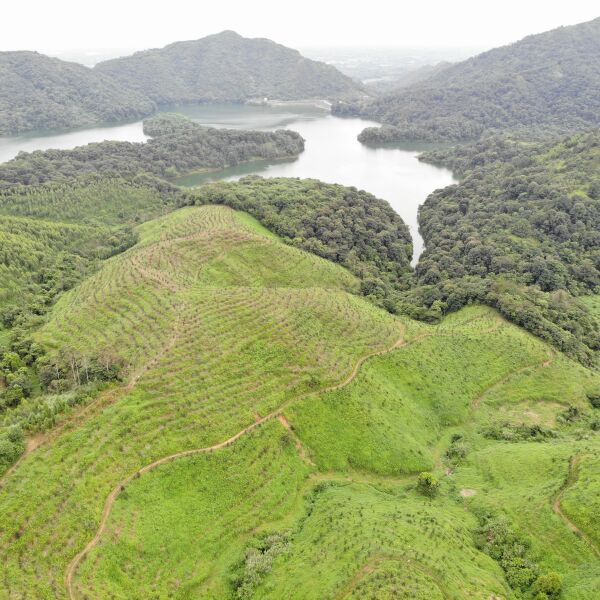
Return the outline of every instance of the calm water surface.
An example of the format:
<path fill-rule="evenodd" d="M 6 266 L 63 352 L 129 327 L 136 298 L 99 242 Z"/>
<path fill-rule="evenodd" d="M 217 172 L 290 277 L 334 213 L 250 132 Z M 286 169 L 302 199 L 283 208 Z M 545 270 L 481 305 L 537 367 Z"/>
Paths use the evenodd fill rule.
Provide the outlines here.
<path fill-rule="evenodd" d="M 390 148 L 370 148 L 359 143 L 356 138 L 363 128 L 376 124 L 366 120 L 337 118 L 320 109 L 303 105 L 263 107 L 259 106 L 223 106 L 213 105 L 169 109 L 185 114 L 201 124 L 217 127 L 268 130 L 288 128 L 299 132 L 306 141 L 306 150 L 296 160 L 271 162 L 259 161 L 220 171 L 181 178 L 179 184 L 193 187 L 208 181 L 233 180 L 249 174 L 258 174 L 265 177 L 308 177 L 363 189 L 389 202 L 409 226 L 413 237 L 415 261 L 422 251 L 423 242 L 418 232 L 417 219 L 418 207 L 433 190 L 452 184 L 454 180 L 450 171 L 419 162 L 416 158 L 422 147 Z M 33 134 L 16 138 L 0 138 L 0 161 L 8 160 L 21 151 L 52 148 L 68 148 L 105 139 L 135 141 L 145 141 L 141 122 L 121 126 L 98 128 L 41 136 Z"/>

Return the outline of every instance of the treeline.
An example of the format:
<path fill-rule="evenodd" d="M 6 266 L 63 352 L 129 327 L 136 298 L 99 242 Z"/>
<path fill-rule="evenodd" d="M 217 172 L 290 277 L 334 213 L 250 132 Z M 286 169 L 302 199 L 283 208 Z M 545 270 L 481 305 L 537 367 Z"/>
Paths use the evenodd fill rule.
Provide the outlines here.
<path fill-rule="evenodd" d="M 530 36 L 514 44 L 492 50 L 434 73 L 429 77 L 408 87 L 372 100 L 363 100 L 357 103 L 339 103 L 334 106 L 334 112 L 341 115 L 358 115 L 385 123 L 384 129 L 370 128 L 362 133 L 360 139 L 366 143 L 415 140 L 426 141 L 457 141 L 478 139 L 485 131 L 538 129 L 563 134 L 600 124 L 600 96 L 596 93 L 600 85 L 600 18 L 590 22 L 570 27 L 564 27 L 538 35 Z"/>
<path fill-rule="evenodd" d="M 272 159 L 295 156 L 304 150 L 304 141 L 298 133 L 286 130 L 268 132 L 206 128 L 178 115 L 162 115 L 145 122 L 145 130 L 158 135 L 144 143 L 109 141 L 90 144 L 70 150 L 50 150 L 21 153 L 14 159 L 0 166 L 0 189 L 17 185 L 30 185 L 55 180 L 76 177 L 82 174 L 97 173 L 130 176 L 145 172 L 163 178 L 172 178 L 199 170 L 224 168 L 259 158 Z"/>
<path fill-rule="evenodd" d="M 155 104 L 144 95 L 118 83 L 106 76 L 81 65 L 52 58 L 33 52 L 0 52 L 0 136 L 14 135 L 33 130 L 64 129 L 138 119 L 153 113 L 156 108 Z"/>
<path fill-rule="evenodd" d="M 255 176 L 247 177 L 236 183 L 217 183 L 203 186 L 196 191 L 195 203 L 225 204 L 235 209 L 248 212 L 281 237 L 288 243 L 343 265 L 361 279 L 363 293 L 379 303 L 393 309 L 390 298 L 393 291 L 407 286 L 411 272 L 412 242 L 408 228 L 388 203 L 364 191 L 309 179 L 265 179 Z"/>
<path fill-rule="evenodd" d="M 576 297 L 600 292 L 600 132 L 595 130 L 556 141 L 537 143 L 494 137 L 470 146 L 432 152 L 422 156 L 458 169 L 463 178 L 461 183 L 434 192 L 421 207 L 419 221 L 426 248 L 416 268 L 416 286 L 405 297 L 405 308 L 416 316 L 427 317 L 457 309 L 470 302 L 484 302 L 498 308 L 506 317 L 586 363 L 594 361 L 594 352 L 600 349 L 600 328 L 598 322 Z"/>

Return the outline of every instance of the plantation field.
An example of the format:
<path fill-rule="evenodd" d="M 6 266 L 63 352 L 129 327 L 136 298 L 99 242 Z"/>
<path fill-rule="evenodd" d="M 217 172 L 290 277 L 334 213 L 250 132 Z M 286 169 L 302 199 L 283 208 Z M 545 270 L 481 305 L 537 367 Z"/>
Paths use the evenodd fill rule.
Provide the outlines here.
<path fill-rule="evenodd" d="M 1 597 L 65 598 L 64 574 L 67 565 L 95 533 L 106 496 L 117 483 L 146 464 L 171 453 L 219 443 L 294 398 L 336 384 L 348 377 L 362 356 L 391 347 L 402 335 L 402 323 L 352 294 L 359 282 L 343 268 L 264 236 L 258 223 L 225 207 L 196 207 L 180 211 L 139 227 L 139 243 L 124 253 L 109 259 L 97 273 L 60 298 L 37 337 L 50 356 L 71 360 L 83 378 L 87 359 L 123 360 L 124 382 L 103 392 L 93 403 L 64 426 L 59 435 L 31 454 L 2 482 L 0 540 L 3 568 Z"/>
<path fill-rule="evenodd" d="M 277 423 L 265 424 L 229 448 L 163 465 L 131 482 L 117 498 L 100 542 L 82 562 L 77 579 L 79 597 L 274 598 L 520 598 L 513 582 L 526 576 L 520 571 L 506 572 L 474 542 L 484 514 L 504 515 L 527 549 L 524 559 L 536 576 L 554 571 L 563 575 L 564 598 L 595 598 L 600 588 L 600 565 L 592 543 L 573 532 L 572 526 L 556 512 L 556 498 L 568 474 L 569 457 L 574 453 L 599 451 L 599 444 L 589 426 L 590 408 L 586 394 L 600 383 L 598 375 L 555 353 L 545 344 L 501 319 L 493 310 L 475 307 L 459 312 L 436 327 L 408 324 L 409 339 L 394 351 L 366 360 L 354 379 L 341 388 L 299 399 L 284 409 L 286 430 Z M 590 506 L 590 514 L 572 515 L 582 529 L 597 515 L 589 482 L 596 481 L 591 463 L 586 488 L 573 486 L 559 499 L 569 511 L 568 493 L 580 492 L 579 506 Z M 525 441 L 491 438 L 486 430 L 515 433 L 522 424 L 552 427 L 554 437 L 541 441 L 530 436 Z M 416 472 L 432 468 L 442 481 L 437 497 L 428 499 L 415 488 Z M 563 424 L 561 415 L 571 405 L 582 411 L 575 421 Z M 271 466 L 256 469 L 259 447 Z M 229 468 L 234 457 L 248 469 Z M 247 493 L 240 499 L 240 481 Z M 287 481 L 282 491 L 281 473 Z M 289 451 L 297 458 L 290 464 Z"/>
<path fill-rule="evenodd" d="M 222 206 L 188 207 L 136 226 L 137 244 L 104 262 L 100 269 L 58 300 L 35 335 L 51 364 L 64 364 L 81 380 L 95 361 L 118 364 L 122 381 L 111 384 L 86 405 L 68 411 L 62 424 L 0 481 L 0 598 L 179 598 L 300 598 L 447 599 L 534 598 L 538 577 L 557 572 L 562 581 L 562 599 L 595 599 L 600 593 L 600 572 L 597 456 L 600 444 L 595 423 L 600 415 L 588 399 L 600 389 L 600 375 L 574 362 L 486 308 L 471 305 L 434 326 L 390 315 L 357 296 L 359 281 L 344 268 L 285 244 L 250 217 Z M 418 484 L 421 471 L 432 471 L 440 486 L 426 495 Z"/>

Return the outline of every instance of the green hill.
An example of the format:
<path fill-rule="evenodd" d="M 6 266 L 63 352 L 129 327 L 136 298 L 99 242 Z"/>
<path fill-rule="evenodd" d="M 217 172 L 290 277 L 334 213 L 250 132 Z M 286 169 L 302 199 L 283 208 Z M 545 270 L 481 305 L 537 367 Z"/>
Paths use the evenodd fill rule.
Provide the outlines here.
<path fill-rule="evenodd" d="M 0 135 L 14 135 L 33 130 L 64 129 L 137 119 L 150 114 L 155 110 L 155 105 L 145 96 L 99 73 L 81 65 L 52 58 L 33 52 L 0 52 Z"/>
<path fill-rule="evenodd" d="M 412 299 L 430 306 L 437 300 L 441 310 L 452 310 L 471 301 L 485 302 L 500 309 L 505 316 L 587 363 L 598 359 L 593 355 L 600 347 L 600 323 L 579 300 L 595 292 L 600 284 L 600 238 L 598 228 L 600 217 L 600 131 L 592 131 L 548 142 L 534 143 L 508 137 L 491 137 L 471 145 L 436 151 L 423 155 L 422 159 L 451 165 L 463 176 L 460 183 L 432 193 L 420 209 L 419 221 L 426 248 L 416 268 L 417 284 L 408 294 Z"/>
<path fill-rule="evenodd" d="M 177 42 L 160 49 L 147 50 L 130 56 L 99 63 L 94 70 L 146 96 L 159 105 L 176 103 L 183 104 L 206 102 L 242 102 L 249 99 L 266 97 L 277 100 L 297 100 L 317 98 L 356 98 L 362 94 L 361 86 L 331 66 L 305 58 L 298 52 L 266 39 L 247 39 L 229 30 L 194 41 Z"/>
<path fill-rule="evenodd" d="M 405 89 L 354 105 L 341 104 L 333 109 L 341 114 L 356 114 L 385 123 L 382 128 L 370 128 L 363 131 L 358 139 L 366 143 L 375 143 L 408 140 L 440 141 L 474 139 L 489 130 L 551 130 L 564 133 L 600 124 L 600 100 L 595 92 L 600 84 L 600 18 L 589 22 L 527 37 L 512 45 L 494 49 L 462 62 L 448 67 Z"/>
<path fill-rule="evenodd" d="M 57 426 L 36 441 L 41 444 L 0 481 L 0 551 L 4 568 L 0 594 L 45 598 L 124 597 L 250 598 L 397 597 L 413 598 L 532 597 L 548 577 L 561 579 L 562 599 L 593 599 L 600 588 L 600 571 L 596 565 L 595 471 L 588 458 L 598 451 L 598 416 L 591 402 L 600 389 L 600 376 L 563 356 L 487 308 L 469 307 L 433 326 L 390 315 L 356 296 L 361 282 L 340 266 L 286 244 L 247 215 L 223 206 L 190 206 L 137 226 L 135 246 L 105 261 L 95 273 L 61 296 L 33 337 L 45 351 L 46 407 L 63 406 Z M 121 380 L 70 401 L 85 385 L 93 364 L 115 364 Z M 429 490 L 416 484 L 421 471 L 431 471 L 440 484 Z M 16 413 L 8 413 L 3 428 L 9 427 Z"/>

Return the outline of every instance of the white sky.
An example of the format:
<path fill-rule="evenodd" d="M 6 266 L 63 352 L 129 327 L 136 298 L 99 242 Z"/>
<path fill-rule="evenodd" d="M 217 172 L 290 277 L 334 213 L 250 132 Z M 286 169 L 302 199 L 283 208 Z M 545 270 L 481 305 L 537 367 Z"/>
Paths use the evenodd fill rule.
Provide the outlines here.
<path fill-rule="evenodd" d="M 30 49 L 45 52 L 108 48 L 140 49 L 162 46 L 173 41 L 195 39 L 229 28 L 247 37 L 266 37 L 292 47 L 383 46 L 412 47 L 491 47 L 515 41 L 528 34 L 589 20 L 600 16 L 600 3 L 595 0 L 294 0 L 163 0 L 4 0 L 2 6 L 0 29 L 0 50 Z"/>

